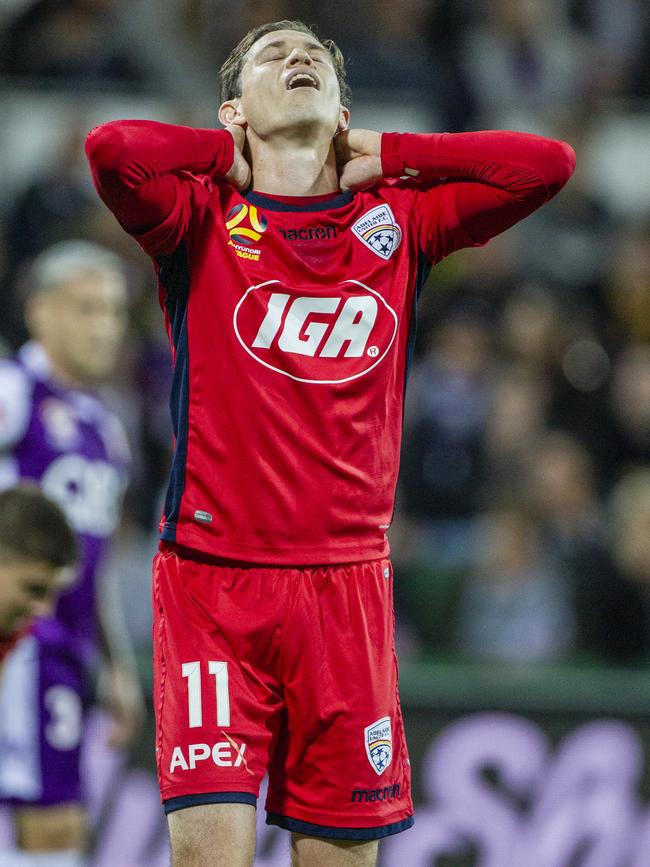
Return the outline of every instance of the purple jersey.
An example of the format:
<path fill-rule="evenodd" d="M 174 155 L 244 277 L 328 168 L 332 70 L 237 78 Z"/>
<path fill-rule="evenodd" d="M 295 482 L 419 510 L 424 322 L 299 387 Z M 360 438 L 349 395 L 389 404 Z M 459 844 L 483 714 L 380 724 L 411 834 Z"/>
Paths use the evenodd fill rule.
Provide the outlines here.
<path fill-rule="evenodd" d="M 117 526 L 122 498 L 127 479 L 128 447 L 122 425 L 94 395 L 65 387 L 53 379 L 46 354 L 38 343 L 26 343 L 15 358 L 0 362 L 0 488 L 28 478 L 39 483 L 46 494 L 59 504 L 76 532 L 80 551 L 80 561 L 77 579 L 72 587 L 59 596 L 52 623 L 48 617 L 37 622 L 34 630 L 37 637 L 63 627 L 84 657 L 93 653 L 97 636 L 96 598 L 96 575 L 108 540 Z"/>

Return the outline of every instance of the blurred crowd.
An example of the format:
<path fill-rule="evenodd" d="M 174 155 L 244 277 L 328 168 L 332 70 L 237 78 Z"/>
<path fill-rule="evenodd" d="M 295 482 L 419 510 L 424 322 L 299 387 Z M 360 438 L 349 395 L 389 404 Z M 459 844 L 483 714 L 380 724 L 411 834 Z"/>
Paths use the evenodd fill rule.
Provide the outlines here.
<path fill-rule="evenodd" d="M 0 88 L 4 94 L 47 89 L 70 97 L 127 93 L 188 103 L 194 93 L 216 102 L 216 71 L 236 42 L 249 28 L 265 21 L 299 17 L 335 39 L 345 53 L 354 106 L 410 99 L 427 110 L 431 129 L 521 128 L 566 138 L 578 152 L 578 173 L 558 198 L 539 213 L 480 250 L 458 252 L 435 270 L 422 294 L 417 347 L 405 406 L 404 447 L 392 539 L 397 575 L 397 610 L 404 653 L 519 664 L 580 660 L 627 665 L 650 663 L 650 185 L 628 210 L 585 171 L 595 129 L 615 116 L 625 128 L 646 130 L 646 163 L 650 140 L 650 5 L 644 0 L 363 0 L 353 2 L 178 0 L 5 0 L 0 11 Z M 7 354 L 26 338 L 21 311 L 21 278 L 26 265 L 41 249 L 62 238 L 83 237 L 112 246 L 128 263 L 132 295 L 132 326 L 119 371 L 107 394 L 129 429 L 135 456 L 134 474 L 112 568 L 119 571 L 135 637 L 147 641 L 149 563 L 171 446 L 167 406 L 170 360 L 150 266 L 95 196 L 83 156 L 84 126 L 80 123 L 54 144 L 42 142 L 49 160 L 0 203 L 0 283 L 3 299 L 0 338 Z M 176 122 L 187 122 L 187 112 L 178 108 Z"/>

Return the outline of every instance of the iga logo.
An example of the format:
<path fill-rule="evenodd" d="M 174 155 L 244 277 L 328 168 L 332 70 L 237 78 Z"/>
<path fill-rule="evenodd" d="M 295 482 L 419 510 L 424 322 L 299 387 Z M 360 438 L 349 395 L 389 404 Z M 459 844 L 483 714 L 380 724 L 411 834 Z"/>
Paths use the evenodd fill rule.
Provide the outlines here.
<path fill-rule="evenodd" d="M 249 288 L 237 304 L 233 319 L 234 330 L 241 345 L 256 361 L 276 372 L 302 382 L 325 384 L 346 382 L 366 374 L 382 361 L 393 343 L 397 332 L 397 315 L 378 293 L 358 281 L 350 280 L 333 286 L 300 290 L 287 287 L 279 281 L 273 280 Z"/>
<path fill-rule="evenodd" d="M 385 204 L 373 208 L 356 221 L 352 227 L 354 234 L 374 253 L 387 261 L 399 246 L 402 238 L 402 232 L 389 206 Z"/>

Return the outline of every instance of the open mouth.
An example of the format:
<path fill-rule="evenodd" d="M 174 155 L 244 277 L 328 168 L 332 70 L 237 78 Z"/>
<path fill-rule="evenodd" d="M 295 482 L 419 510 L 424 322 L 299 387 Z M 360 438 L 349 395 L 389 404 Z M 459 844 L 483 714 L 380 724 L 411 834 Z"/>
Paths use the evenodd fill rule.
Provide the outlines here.
<path fill-rule="evenodd" d="M 294 90 L 305 87 L 319 90 L 319 82 L 315 75 L 308 72 L 296 71 L 288 76 L 286 86 L 288 90 Z"/>

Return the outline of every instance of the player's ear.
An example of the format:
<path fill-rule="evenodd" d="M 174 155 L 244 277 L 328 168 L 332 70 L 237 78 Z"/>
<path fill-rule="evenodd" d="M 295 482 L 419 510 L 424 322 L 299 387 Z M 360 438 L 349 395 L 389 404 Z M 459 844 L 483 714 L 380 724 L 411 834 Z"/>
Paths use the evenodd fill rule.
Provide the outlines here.
<path fill-rule="evenodd" d="M 339 116 L 337 128 L 337 132 L 342 132 L 348 129 L 350 121 L 350 112 L 348 108 L 341 106 L 339 112 Z"/>
<path fill-rule="evenodd" d="M 223 126 L 234 125 L 238 125 L 245 126 L 247 123 L 246 119 L 241 110 L 239 99 L 235 98 L 224 102 L 219 108 L 218 117 Z"/>

